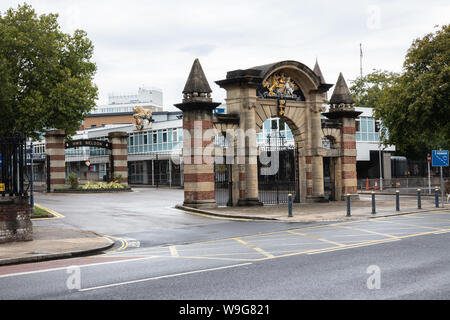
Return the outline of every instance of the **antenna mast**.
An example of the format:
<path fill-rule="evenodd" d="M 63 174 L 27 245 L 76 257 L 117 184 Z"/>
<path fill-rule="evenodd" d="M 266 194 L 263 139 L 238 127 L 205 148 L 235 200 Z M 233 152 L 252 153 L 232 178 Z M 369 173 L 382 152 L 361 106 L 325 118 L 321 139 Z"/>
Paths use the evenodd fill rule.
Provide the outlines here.
<path fill-rule="evenodd" d="M 360 42 L 360 75 L 361 79 L 363 75 L 362 68 L 362 60 L 363 54 L 362 49 L 362 45 Z"/>

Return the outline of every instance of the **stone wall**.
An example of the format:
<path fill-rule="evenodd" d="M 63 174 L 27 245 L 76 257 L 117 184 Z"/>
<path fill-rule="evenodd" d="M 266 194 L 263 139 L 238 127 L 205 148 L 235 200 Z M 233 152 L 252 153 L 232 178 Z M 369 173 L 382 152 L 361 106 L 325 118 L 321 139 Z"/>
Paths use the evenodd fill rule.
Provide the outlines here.
<path fill-rule="evenodd" d="M 18 196 L 13 197 L 0 197 L 0 243 L 19 241 L 27 241 L 32 240 L 33 232 L 32 227 L 32 223 L 30 219 L 30 215 L 31 211 L 28 197 Z"/>

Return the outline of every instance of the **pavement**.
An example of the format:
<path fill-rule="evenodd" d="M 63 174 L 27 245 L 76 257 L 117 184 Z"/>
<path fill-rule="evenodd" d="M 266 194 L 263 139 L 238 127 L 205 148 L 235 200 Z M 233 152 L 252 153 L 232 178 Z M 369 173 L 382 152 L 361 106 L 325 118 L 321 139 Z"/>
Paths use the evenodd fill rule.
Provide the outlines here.
<path fill-rule="evenodd" d="M 325 203 L 294 203 L 292 210 L 292 217 L 288 217 L 288 204 L 241 207 L 220 207 L 209 209 L 196 209 L 179 205 L 175 207 L 188 213 L 212 217 L 241 220 L 261 220 L 285 222 L 298 222 L 303 223 L 326 222 L 335 222 L 356 220 L 415 213 L 426 211 L 445 210 L 442 207 L 436 208 L 434 202 L 431 197 L 422 199 L 421 209 L 417 209 L 417 202 L 416 198 L 409 196 L 400 197 L 400 211 L 396 211 L 396 206 L 395 197 L 389 196 L 377 196 L 376 203 L 376 213 L 372 215 L 372 210 L 371 197 L 363 194 L 359 200 L 351 199 L 351 215 L 347 218 L 347 206 L 346 201 L 336 201 Z"/>
<path fill-rule="evenodd" d="M 347 217 L 346 201 L 341 201 L 325 203 L 302 203 L 293 205 L 293 217 L 288 217 L 288 205 L 248 207 L 236 207 L 201 210 L 189 208 L 178 205 L 177 208 L 187 213 L 211 218 L 233 220 L 258 220 L 278 222 L 298 222 L 302 223 L 329 222 L 369 219 L 377 217 L 407 214 L 428 211 L 443 210 L 443 208 L 435 208 L 432 200 L 422 200 L 422 209 L 417 209 L 417 202 L 408 197 L 401 197 L 400 204 L 400 211 L 395 211 L 395 201 L 388 197 L 378 199 L 376 205 L 376 214 L 371 214 L 371 199 L 363 196 L 360 200 L 351 200 L 351 216 Z M 0 244 L 0 265 L 16 264 L 72 257 L 98 253 L 113 247 L 115 242 L 109 238 L 90 231 L 85 231 L 66 227 L 62 228 L 56 223 L 43 225 L 33 223 L 33 240 L 29 241 Z M 55 214 L 54 218 L 59 219 L 65 217 L 51 210 Z M 52 218 L 44 219 L 51 222 Z"/>
<path fill-rule="evenodd" d="M 100 251 L 105 250 L 113 246 L 115 242 L 107 238 L 99 235 L 93 232 L 71 229 L 51 227 L 33 226 L 33 241 L 12 242 L 0 244 L 0 265 L 4 265 L 33 262 L 72 257 L 96 253 Z"/>

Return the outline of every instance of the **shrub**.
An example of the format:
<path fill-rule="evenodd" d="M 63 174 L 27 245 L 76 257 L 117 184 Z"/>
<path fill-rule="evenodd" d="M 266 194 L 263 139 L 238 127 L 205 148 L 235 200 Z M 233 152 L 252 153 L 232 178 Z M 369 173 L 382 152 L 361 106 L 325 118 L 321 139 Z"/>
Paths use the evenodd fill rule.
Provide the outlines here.
<path fill-rule="evenodd" d="M 119 183 L 119 185 L 122 181 L 122 175 L 120 174 L 114 174 L 112 181 L 116 183 Z"/>
<path fill-rule="evenodd" d="M 70 175 L 69 173 L 68 179 L 69 185 L 70 183 L 70 188 L 73 189 L 77 189 L 79 184 L 77 175 L 75 173 L 71 173 Z"/>
<path fill-rule="evenodd" d="M 125 186 L 119 183 L 113 181 L 113 182 L 106 183 L 104 182 L 100 182 L 94 183 L 89 181 L 87 184 L 82 187 L 82 189 L 118 189 L 125 188 Z"/>

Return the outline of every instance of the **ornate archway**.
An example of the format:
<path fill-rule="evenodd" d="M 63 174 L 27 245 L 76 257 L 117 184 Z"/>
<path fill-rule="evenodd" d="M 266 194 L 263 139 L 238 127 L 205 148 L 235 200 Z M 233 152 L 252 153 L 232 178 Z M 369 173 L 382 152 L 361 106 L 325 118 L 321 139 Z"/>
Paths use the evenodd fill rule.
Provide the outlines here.
<path fill-rule="evenodd" d="M 218 116 L 212 114 L 212 110 L 217 104 L 210 99 L 211 90 L 197 58 L 185 86 L 183 103 L 175 105 L 183 111 L 183 127 L 190 130 L 196 126 L 203 129 L 202 134 L 211 128 L 216 128 L 220 131 L 227 129 L 238 129 L 244 132 L 243 144 L 237 147 L 244 156 L 245 162 L 234 162 L 232 166 L 233 205 L 261 205 L 258 196 L 257 134 L 265 120 L 276 117 L 282 118 L 291 129 L 298 152 L 298 167 L 295 173 L 298 177 L 300 198 L 301 202 L 308 201 L 319 201 L 324 198 L 324 177 L 323 158 L 328 152 L 321 146 L 324 135 L 321 116 L 325 109 L 326 93 L 334 85 L 326 83 L 318 65 L 312 70 L 302 63 L 295 61 L 284 61 L 242 70 L 228 71 L 226 79 L 215 82 L 226 91 L 227 114 Z M 354 120 L 358 115 L 354 110 L 353 101 L 344 80 L 339 79 L 331 100 L 333 109 L 324 115 L 339 127 L 339 132 L 332 132 L 335 141 L 339 141 L 339 156 L 344 158 L 337 166 L 342 178 L 337 182 L 342 188 L 342 193 L 356 193 L 356 152 Z M 192 181 L 192 185 L 185 186 L 185 204 L 197 207 L 214 205 L 214 170 L 205 163 L 199 163 L 187 169 L 189 175 L 185 181 Z M 189 143 L 197 141 L 202 144 L 200 150 L 193 149 L 196 154 L 207 145 L 211 143 L 211 139 L 202 136 L 202 140 L 192 138 Z M 190 161 L 191 154 L 183 159 Z"/>

